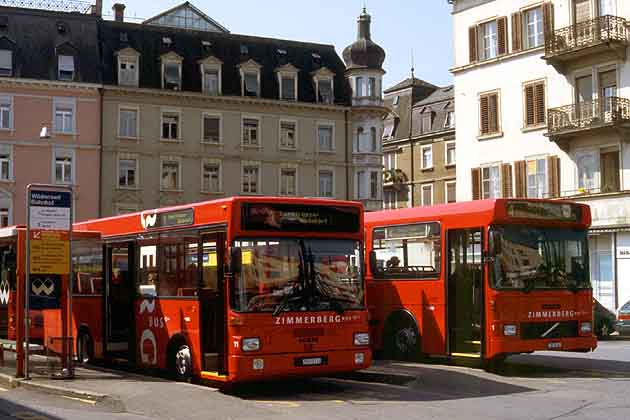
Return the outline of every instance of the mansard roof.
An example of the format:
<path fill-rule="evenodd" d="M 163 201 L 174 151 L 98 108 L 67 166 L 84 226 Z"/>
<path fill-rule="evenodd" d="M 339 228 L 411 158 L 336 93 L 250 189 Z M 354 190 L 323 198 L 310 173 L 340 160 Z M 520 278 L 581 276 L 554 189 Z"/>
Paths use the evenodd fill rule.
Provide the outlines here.
<path fill-rule="evenodd" d="M 229 33 L 229 30 L 201 11 L 188 1 L 183 3 L 144 21 L 143 24 L 150 25 L 203 31 Z"/>

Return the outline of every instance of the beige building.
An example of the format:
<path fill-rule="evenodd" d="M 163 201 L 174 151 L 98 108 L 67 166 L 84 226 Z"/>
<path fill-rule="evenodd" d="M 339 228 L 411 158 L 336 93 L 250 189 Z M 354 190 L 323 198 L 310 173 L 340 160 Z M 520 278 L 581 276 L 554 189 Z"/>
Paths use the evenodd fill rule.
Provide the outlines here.
<path fill-rule="evenodd" d="M 368 150 L 353 145 L 368 143 L 372 132 L 356 128 L 356 121 L 365 113 L 371 116 L 383 109 L 380 67 L 357 82 L 356 62 L 361 63 L 360 51 L 353 56 L 353 90 L 349 85 L 345 66 L 332 46 L 230 34 L 227 30 L 186 3 L 180 7 L 188 10 L 173 9 L 142 24 L 124 23 L 122 4 L 115 6 L 116 22 L 102 21 L 101 33 L 104 65 L 102 157 L 102 216 L 240 194 L 306 196 L 363 200 L 368 206 L 379 207 L 383 188 L 379 181 L 373 190 L 364 173 L 374 171 L 381 180 L 381 147 Z M 174 29 L 170 15 L 196 15 L 197 20 L 181 21 Z M 379 139 L 382 132 L 382 122 L 371 126 Z M 366 21 L 369 35 L 369 15 L 364 13 L 360 18 Z M 361 106 L 352 106 L 355 100 L 361 100 Z M 361 158 L 367 154 L 374 159 Z"/>

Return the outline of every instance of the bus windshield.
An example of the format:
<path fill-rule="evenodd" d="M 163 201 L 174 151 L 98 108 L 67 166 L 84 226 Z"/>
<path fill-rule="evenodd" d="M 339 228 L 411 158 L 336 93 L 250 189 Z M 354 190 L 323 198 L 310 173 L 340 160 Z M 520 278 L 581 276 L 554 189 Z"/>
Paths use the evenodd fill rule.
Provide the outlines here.
<path fill-rule="evenodd" d="M 232 289 L 232 305 L 235 310 L 241 312 L 271 312 L 275 314 L 286 311 L 316 311 L 333 310 L 339 312 L 364 308 L 364 287 L 361 269 L 361 251 L 360 242 L 352 240 L 318 239 L 244 239 L 235 241 L 234 246 L 241 248 L 242 261 L 241 270 Z"/>
<path fill-rule="evenodd" d="M 490 285 L 496 289 L 519 289 L 527 291 L 535 289 L 581 289 L 590 288 L 588 258 L 587 231 L 563 228 L 552 228 L 521 225 L 511 225 L 509 226 L 495 226 L 491 228 L 491 252 L 494 269 L 490 269 Z"/>

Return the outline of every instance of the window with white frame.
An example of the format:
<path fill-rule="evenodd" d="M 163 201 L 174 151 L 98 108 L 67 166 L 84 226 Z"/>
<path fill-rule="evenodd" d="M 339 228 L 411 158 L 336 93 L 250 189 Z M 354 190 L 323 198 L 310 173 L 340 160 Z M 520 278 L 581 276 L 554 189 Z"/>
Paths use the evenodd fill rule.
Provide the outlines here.
<path fill-rule="evenodd" d="M 181 160 L 178 158 L 167 158 L 169 157 L 161 159 L 161 189 L 163 190 L 170 191 L 177 190 L 181 189 Z"/>
<path fill-rule="evenodd" d="M 421 186 L 421 205 L 424 206 L 432 206 L 433 204 L 433 184 L 425 184 Z"/>
<path fill-rule="evenodd" d="M 13 75 L 13 52 L 10 50 L 0 49 L 0 76 L 8 77 Z"/>
<path fill-rule="evenodd" d="M 293 196 L 297 194 L 297 168 L 293 166 L 285 166 L 280 168 L 280 195 L 287 196 Z"/>
<path fill-rule="evenodd" d="M 217 193 L 222 192 L 222 164 L 220 160 L 216 160 L 204 160 L 202 163 L 202 191 L 206 192 Z"/>
<path fill-rule="evenodd" d="M 502 194 L 501 187 L 501 166 L 499 164 L 495 165 L 482 167 L 482 196 L 484 199 L 497 198 L 501 198 Z"/>
<path fill-rule="evenodd" d="M 216 96 L 221 94 L 221 71 L 220 66 L 216 66 L 202 65 L 203 88 L 203 92 L 208 95 Z"/>
<path fill-rule="evenodd" d="M 523 28 L 524 34 L 523 38 L 525 43 L 524 48 L 535 48 L 544 45 L 544 37 L 543 16 L 542 5 L 523 12 Z"/>
<path fill-rule="evenodd" d="M 167 58 L 162 60 L 162 86 L 164 89 L 181 90 L 181 61 Z"/>
<path fill-rule="evenodd" d="M 136 188 L 138 185 L 137 174 L 138 176 L 138 159 L 134 156 L 120 156 L 118 161 L 119 175 L 119 179 L 118 186 L 124 188 Z"/>
<path fill-rule="evenodd" d="M 357 97 L 361 97 L 365 96 L 365 79 L 362 77 L 356 77 L 355 80 L 355 89 L 354 96 Z"/>
<path fill-rule="evenodd" d="M 8 181 L 12 180 L 12 170 L 13 172 L 12 163 L 12 147 L 9 145 L 0 145 L 0 181 Z"/>
<path fill-rule="evenodd" d="M 527 160 L 527 194 L 528 198 L 546 198 L 548 194 L 547 167 L 547 158 L 539 158 L 535 159 Z"/>
<path fill-rule="evenodd" d="M 13 128 L 13 102 L 12 97 L 6 96 L 2 96 L 4 97 L 0 97 L 0 129 L 8 130 Z"/>
<path fill-rule="evenodd" d="M 128 138 L 138 138 L 138 108 L 133 108 L 121 107 L 119 110 L 119 137 Z"/>
<path fill-rule="evenodd" d="M 393 190 L 387 190 L 389 191 L 384 191 L 383 204 L 384 209 L 396 209 L 397 207 L 397 191 Z"/>
<path fill-rule="evenodd" d="M 259 85 L 259 71 L 242 71 L 243 85 L 242 87 L 243 91 L 243 96 L 258 97 L 260 92 Z"/>
<path fill-rule="evenodd" d="M 248 194 L 256 194 L 261 193 L 260 184 L 260 162 L 242 162 L 242 188 L 240 192 Z"/>
<path fill-rule="evenodd" d="M 446 116 L 445 122 L 444 124 L 444 128 L 454 128 L 455 126 L 455 112 L 453 111 L 447 111 Z"/>
<path fill-rule="evenodd" d="M 334 102 L 333 87 L 333 82 L 332 78 L 322 78 L 317 80 L 318 103 L 331 104 Z"/>
<path fill-rule="evenodd" d="M 333 126 L 326 124 L 321 124 L 317 126 L 318 136 L 319 151 L 330 152 L 334 151 L 333 132 Z"/>
<path fill-rule="evenodd" d="M 201 117 L 203 118 L 202 123 L 203 137 L 202 139 L 203 143 L 214 144 L 221 144 L 221 117 L 218 115 L 213 115 L 205 114 Z"/>
<path fill-rule="evenodd" d="M 178 112 L 164 111 L 161 116 L 162 124 L 162 131 L 161 135 L 163 140 L 178 140 L 180 132 L 180 115 Z"/>
<path fill-rule="evenodd" d="M 284 74 L 279 74 L 280 84 L 280 99 L 285 100 L 297 100 L 297 75 L 291 74 Z"/>
<path fill-rule="evenodd" d="M 54 102 L 54 131 L 58 133 L 74 133 L 75 129 L 75 106 L 74 101 L 56 100 Z"/>
<path fill-rule="evenodd" d="M 457 164 L 456 163 L 456 143 L 457 142 L 454 141 L 450 142 L 446 142 L 445 145 L 445 157 L 446 155 L 445 164 L 448 166 Z"/>
<path fill-rule="evenodd" d="M 73 81 L 75 78 L 75 60 L 74 56 L 68 55 L 58 55 L 58 80 L 65 81 Z"/>
<path fill-rule="evenodd" d="M 427 145 L 429 146 L 422 146 L 421 148 L 422 164 L 421 168 L 424 169 L 431 169 L 433 166 L 433 160 L 432 145 Z"/>
<path fill-rule="evenodd" d="M 478 28 L 478 34 L 479 38 L 478 42 L 479 48 L 479 60 L 488 60 L 496 57 L 498 53 L 498 42 L 497 21 L 493 19 L 493 21 L 481 24 Z"/>
<path fill-rule="evenodd" d="M 297 145 L 297 123 L 294 121 L 288 121 L 280 120 L 280 149 L 289 149 L 294 150 Z"/>
<path fill-rule="evenodd" d="M 452 203 L 456 202 L 456 181 L 446 181 L 445 184 L 445 193 L 446 203 Z"/>
<path fill-rule="evenodd" d="M 319 188 L 319 197 L 334 198 L 334 172 L 332 168 L 328 169 L 320 169 L 318 174 Z"/>
<path fill-rule="evenodd" d="M 126 86 L 137 87 L 139 78 L 138 68 L 138 64 L 139 58 L 136 56 L 128 56 L 118 55 L 118 84 L 122 86 Z"/>
<path fill-rule="evenodd" d="M 54 149 L 54 166 L 53 170 L 54 176 L 54 183 L 59 184 L 73 184 L 75 180 L 74 177 L 74 154 L 73 150 L 61 149 Z"/>
<path fill-rule="evenodd" d="M 243 118 L 242 123 L 242 145 L 247 146 L 260 146 L 259 131 L 259 120 L 255 118 Z"/>
<path fill-rule="evenodd" d="M 383 163 L 385 170 L 393 170 L 397 169 L 397 153 L 395 152 L 388 152 L 383 155 Z"/>

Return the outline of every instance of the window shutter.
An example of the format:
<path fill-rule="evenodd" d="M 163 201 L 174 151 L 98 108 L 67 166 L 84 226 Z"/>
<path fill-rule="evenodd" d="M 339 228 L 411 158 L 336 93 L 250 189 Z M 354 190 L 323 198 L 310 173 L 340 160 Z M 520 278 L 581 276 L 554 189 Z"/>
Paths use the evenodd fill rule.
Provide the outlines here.
<path fill-rule="evenodd" d="M 534 85 L 529 85 L 524 88 L 525 100 L 525 125 L 530 126 L 535 125 L 535 111 L 536 105 L 535 107 L 534 92 Z"/>
<path fill-rule="evenodd" d="M 477 43 L 477 26 L 471 26 L 469 29 L 469 59 L 470 63 L 474 63 L 478 60 Z"/>
<path fill-rule="evenodd" d="M 477 200 L 481 199 L 481 168 L 474 168 L 471 170 L 472 188 L 472 198 L 473 200 Z"/>
<path fill-rule="evenodd" d="M 548 178 L 549 186 L 548 190 L 551 198 L 556 198 L 560 196 L 560 161 L 559 157 L 555 156 L 550 156 L 547 158 Z"/>
<path fill-rule="evenodd" d="M 514 163 L 515 181 L 515 197 L 522 198 L 526 197 L 527 188 L 526 181 L 526 161 L 518 161 Z"/>
<path fill-rule="evenodd" d="M 551 2 L 547 2 L 543 4 L 543 20 L 544 36 L 546 40 L 550 40 L 553 38 L 555 22 L 554 24 L 555 17 L 554 19 L 554 4 Z"/>
<path fill-rule="evenodd" d="M 498 32 L 497 36 L 498 38 L 497 43 L 498 55 L 503 55 L 507 53 L 507 36 L 508 38 L 507 29 L 507 17 L 501 17 L 497 19 L 497 32 Z"/>
<path fill-rule="evenodd" d="M 489 96 L 481 96 L 480 99 L 480 130 L 482 135 L 489 133 Z"/>
<path fill-rule="evenodd" d="M 488 128 L 490 133 L 494 133 L 499 131 L 498 110 L 498 94 L 493 94 L 488 97 L 488 120 L 489 124 Z"/>
<path fill-rule="evenodd" d="M 502 178 L 501 176 L 502 182 L 502 198 L 509 198 L 513 196 L 512 189 L 512 169 L 511 164 L 507 163 L 501 165 Z"/>
<path fill-rule="evenodd" d="M 522 48 L 522 16 L 521 12 L 517 12 L 512 14 L 512 52 L 519 52 Z"/>
<path fill-rule="evenodd" d="M 534 91 L 535 105 L 535 124 L 544 124 L 546 121 L 545 96 L 545 86 L 544 82 L 542 82 L 537 84 L 533 87 Z"/>

